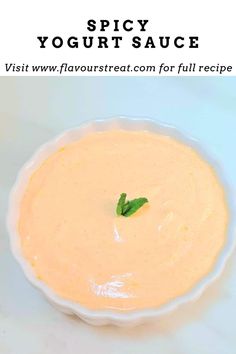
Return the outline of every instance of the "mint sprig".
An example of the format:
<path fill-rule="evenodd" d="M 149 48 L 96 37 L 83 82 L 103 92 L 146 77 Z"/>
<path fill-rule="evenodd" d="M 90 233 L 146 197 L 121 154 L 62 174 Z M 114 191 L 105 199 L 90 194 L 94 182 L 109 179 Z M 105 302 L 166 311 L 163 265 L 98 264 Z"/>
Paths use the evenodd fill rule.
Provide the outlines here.
<path fill-rule="evenodd" d="M 126 201 L 126 197 L 127 195 L 126 193 L 122 193 L 120 196 L 120 197 L 117 204 L 116 211 L 117 215 L 119 216 L 121 215 L 126 217 L 130 216 L 136 212 L 138 210 L 146 203 L 148 202 L 148 199 L 144 197 L 137 198 L 130 201 Z"/>

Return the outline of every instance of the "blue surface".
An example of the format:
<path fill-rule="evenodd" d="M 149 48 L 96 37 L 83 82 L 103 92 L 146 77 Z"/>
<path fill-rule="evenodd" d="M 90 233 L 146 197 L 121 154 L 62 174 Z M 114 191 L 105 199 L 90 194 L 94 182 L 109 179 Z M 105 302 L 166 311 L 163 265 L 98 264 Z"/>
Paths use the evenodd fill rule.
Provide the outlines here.
<path fill-rule="evenodd" d="M 5 214 L 8 193 L 18 170 L 39 145 L 65 129 L 78 125 L 84 120 L 122 115 L 138 117 L 150 117 L 171 124 L 202 141 L 208 152 L 216 156 L 223 167 L 227 178 L 233 183 L 232 194 L 236 195 L 236 78 L 181 77 L 135 78 L 122 77 L 72 78 L 0 78 L 0 159 L 1 163 L 0 184 L 0 354 L 75 354 L 79 353 L 126 354 L 134 353 L 165 354 L 236 354 L 235 320 L 236 316 L 236 253 L 232 256 L 222 276 L 197 302 L 186 306 L 156 323 L 132 329 L 94 328 L 57 312 L 33 289 L 27 283 L 21 271 L 14 261 L 10 253 L 5 226 Z"/>
<path fill-rule="evenodd" d="M 49 125 L 58 126 L 58 131 L 78 124 L 83 120 L 121 115 L 139 117 L 151 117 L 174 125 L 199 139 L 204 143 L 206 142 L 211 152 L 222 161 L 226 170 L 231 174 L 236 173 L 236 165 L 230 162 L 234 160 L 235 149 L 233 149 L 236 137 L 235 125 L 236 117 L 236 78 L 198 77 L 143 77 L 87 77 L 83 78 L 52 78 L 48 79 L 42 78 L 18 79 L 15 88 L 20 107 L 19 115 L 27 119 L 47 119 Z"/>

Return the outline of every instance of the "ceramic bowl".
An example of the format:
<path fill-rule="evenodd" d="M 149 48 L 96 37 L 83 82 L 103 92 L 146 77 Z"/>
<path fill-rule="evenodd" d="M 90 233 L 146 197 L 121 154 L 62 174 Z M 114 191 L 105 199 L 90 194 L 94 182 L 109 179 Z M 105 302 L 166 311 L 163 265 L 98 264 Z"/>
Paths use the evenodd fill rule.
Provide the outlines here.
<path fill-rule="evenodd" d="M 102 119 L 87 122 L 78 127 L 66 131 L 51 141 L 41 146 L 29 161 L 23 166 L 18 175 L 15 183 L 10 193 L 7 220 L 7 224 L 10 237 L 10 241 L 12 252 L 22 269 L 30 283 L 40 290 L 53 305 L 64 313 L 76 315 L 83 320 L 92 325 L 102 325 L 111 324 L 119 326 L 134 326 L 153 319 L 156 319 L 174 310 L 178 307 L 183 304 L 197 299 L 205 290 L 221 273 L 235 243 L 235 237 L 236 223 L 233 217 L 235 214 L 236 206 L 231 194 L 231 189 L 224 177 L 224 173 L 217 161 L 208 155 L 204 147 L 195 139 L 180 132 L 174 127 L 150 119 L 119 117 Z M 36 278 L 31 267 L 21 253 L 20 238 L 17 231 L 17 223 L 19 215 L 20 202 L 29 179 L 35 169 L 51 154 L 59 148 L 68 143 L 78 140 L 83 136 L 91 132 L 116 129 L 118 128 L 129 130 L 146 130 L 159 133 L 173 137 L 196 149 L 205 160 L 212 165 L 223 185 L 225 190 L 230 212 L 230 221 L 225 245 L 220 254 L 214 267 L 214 270 L 205 277 L 189 292 L 158 308 L 149 308 L 142 310 L 133 311 L 124 313 L 112 310 L 91 310 L 84 307 L 77 303 L 64 299 L 58 295 L 43 282 Z"/>

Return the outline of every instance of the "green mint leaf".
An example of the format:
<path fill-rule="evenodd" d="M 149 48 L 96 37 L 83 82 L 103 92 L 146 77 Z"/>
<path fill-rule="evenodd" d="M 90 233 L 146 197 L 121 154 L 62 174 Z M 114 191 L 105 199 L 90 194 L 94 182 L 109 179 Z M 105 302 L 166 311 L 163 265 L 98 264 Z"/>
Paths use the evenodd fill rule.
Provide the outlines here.
<path fill-rule="evenodd" d="M 126 217 L 127 217 L 133 214 L 138 210 L 146 203 L 148 202 L 148 199 L 143 197 L 135 199 L 134 199 L 128 202 L 127 208 L 126 209 L 123 213 L 122 215 Z"/>
<path fill-rule="evenodd" d="M 143 197 L 134 199 L 126 202 L 126 193 L 122 193 L 120 196 L 117 206 L 116 211 L 117 215 L 122 215 L 126 217 L 130 216 L 136 212 L 139 209 L 146 203 L 148 202 L 148 199 Z"/>
<path fill-rule="evenodd" d="M 124 205 L 122 211 L 122 215 L 123 215 L 127 212 L 130 207 L 130 201 L 127 201 Z"/>
<path fill-rule="evenodd" d="M 122 193 L 120 196 L 117 206 L 116 211 L 117 215 L 122 215 L 123 211 L 123 208 L 125 204 L 127 194 L 126 196 L 126 193 Z"/>

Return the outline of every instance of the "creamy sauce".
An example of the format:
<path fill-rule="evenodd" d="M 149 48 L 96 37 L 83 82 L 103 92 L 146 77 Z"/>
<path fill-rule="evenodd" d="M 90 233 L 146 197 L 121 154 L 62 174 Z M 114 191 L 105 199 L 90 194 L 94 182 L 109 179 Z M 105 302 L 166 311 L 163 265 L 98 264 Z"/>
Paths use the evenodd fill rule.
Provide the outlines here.
<path fill-rule="evenodd" d="M 159 306 L 188 291 L 211 270 L 226 238 L 228 215 L 224 192 L 212 168 L 191 148 L 169 137 L 147 132 L 131 132 L 116 130 L 107 132 L 92 133 L 78 141 L 67 145 L 51 155 L 31 176 L 21 204 L 19 223 L 19 231 L 23 253 L 32 266 L 36 275 L 59 295 L 93 309 L 111 308 L 124 311 Z M 115 212 L 119 194 L 126 191 L 129 200 L 140 196 L 147 197 L 150 202 L 130 217 L 116 216 Z"/>

